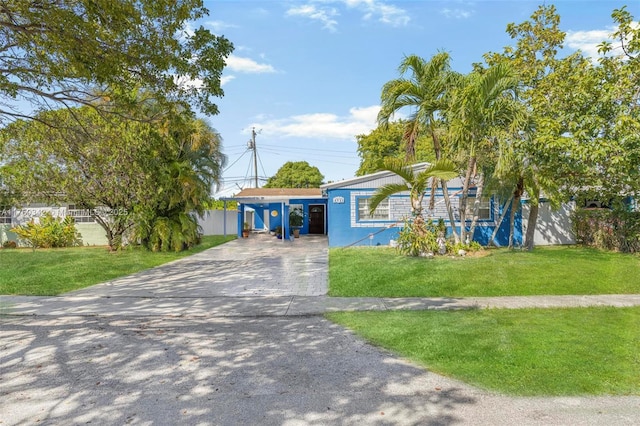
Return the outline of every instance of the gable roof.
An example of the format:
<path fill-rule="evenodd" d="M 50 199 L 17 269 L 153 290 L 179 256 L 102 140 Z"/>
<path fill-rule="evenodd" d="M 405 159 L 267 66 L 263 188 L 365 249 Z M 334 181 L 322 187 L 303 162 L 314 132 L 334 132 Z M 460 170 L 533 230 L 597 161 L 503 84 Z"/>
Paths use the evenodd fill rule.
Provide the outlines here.
<path fill-rule="evenodd" d="M 361 184 L 368 183 L 379 180 L 384 180 L 398 176 L 389 171 L 384 170 L 378 172 L 348 179 L 321 185 L 322 190 L 328 189 L 343 188 L 359 187 Z M 428 166 L 430 164 L 425 162 L 426 163 L 418 163 L 413 165 L 414 171 L 420 171 Z"/>
<path fill-rule="evenodd" d="M 394 173 L 386 170 L 381 171 L 366 175 L 321 185 L 320 188 L 324 191 L 332 189 L 369 189 L 378 188 L 390 184 L 404 183 L 403 179 Z M 413 172 L 418 173 L 426 169 L 431 164 L 427 162 L 412 164 Z M 461 186 L 462 182 L 461 178 L 455 178 L 448 181 L 450 185 Z"/>

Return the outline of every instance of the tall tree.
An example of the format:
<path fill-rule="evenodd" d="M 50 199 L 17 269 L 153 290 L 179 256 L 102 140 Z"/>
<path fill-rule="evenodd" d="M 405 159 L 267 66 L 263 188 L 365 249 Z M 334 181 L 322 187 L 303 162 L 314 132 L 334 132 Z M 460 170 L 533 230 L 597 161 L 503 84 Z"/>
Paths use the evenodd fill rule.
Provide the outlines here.
<path fill-rule="evenodd" d="M 109 245 L 114 249 L 120 246 L 123 234 L 134 225 L 133 214 L 135 206 L 149 197 L 149 189 L 152 183 L 145 173 L 141 159 L 144 155 L 151 156 L 151 147 L 158 144 L 152 141 L 157 137 L 148 123 L 114 120 L 107 122 L 92 108 L 85 107 L 80 109 L 49 111 L 37 115 L 34 121 L 19 120 L 4 128 L 0 134 L 0 156 L 4 163 L 0 171 L 5 177 L 5 183 L 20 203 L 47 202 L 56 205 L 67 203 L 91 210 L 97 223 L 104 228 Z M 57 122 L 56 128 L 51 128 L 41 122 Z"/>
<path fill-rule="evenodd" d="M 138 209 L 138 220 L 136 224 L 136 234 L 145 246 L 154 251 L 178 251 L 192 246 L 199 242 L 200 234 L 196 215 L 202 216 L 211 200 L 211 193 L 219 183 L 222 169 L 226 163 L 226 157 L 221 153 L 222 137 L 202 119 L 194 119 L 187 115 L 179 115 L 167 123 L 168 131 L 165 140 L 166 148 L 160 151 L 158 159 L 149 167 L 154 181 L 155 195 L 149 202 Z"/>
<path fill-rule="evenodd" d="M 215 114 L 219 111 L 212 99 L 223 95 L 219 79 L 227 57 L 234 47 L 226 38 L 212 34 L 202 27 L 191 31 L 189 23 L 209 14 L 200 0 L 2 0 L 0 4 L 0 91 L 3 101 L 0 110 L 0 123 L 22 118 L 34 118 L 38 111 L 83 105 L 90 105 L 98 109 L 111 111 L 115 104 L 131 106 L 141 99 L 134 93 L 142 87 L 157 104 L 180 103 L 185 110 L 190 110 L 192 104 L 197 105 L 204 113 Z M 22 107 L 24 101 L 31 103 L 33 112 Z"/>
<path fill-rule="evenodd" d="M 401 63 L 399 70 L 401 77 L 387 82 L 383 87 L 381 96 L 382 106 L 378 116 L 378 124 L 386 127 L 395 114 L 407 108 L 410 112 L 405 124 L 404 136 L 405 144 L 405 160 L 411 162 L 415 160 L 415 145 L 421 129 L 425 129 L 431 137 L 436 162 L 442 159 L 442 146 L 440 140 L 440 116 L 447 107 L 451 88 L 455 86 L 459 76 L 450 69 L 450 56 L 444 52 L 440 52 L 427 61 L 415 55 L 405 57 Z M 454 223 L 453 210 L 448 192 L 446 180 L 439 180 L 441 185 L 450 221 Z M 433 208 L 437 183 L 433 181 L 429 207 Z M 459 237 L 454 227 L 453 234 L 457 242 Z M 403 76 L 409 74 L 408 78 Z"/>
<path fill-rule="evenodd" d="M 0 156 L 3 160 L 2 171 L 6 185 L 19 195 L 21 202 L 41 202 L 74 204 L 91 211 L 97 223 L 104 228 L 109 245 L 113 250 L 119 247 L 126 232 L 136 226 L 144 230 L 154 230 L 146 225 L 157 217 L 182 218 L 181 229 L 192 237 L 181 242 L 193 244 L 193 229 L 198 226 L 194 218 L 186 217 L 193 211 L 200 212 L 210 197 L 211 186 L 216 183 L 225 160 L 221 152 L 221 139 L 217 133 L 186 113 L 179 114 L 170 121 L 155 122 L 115 119 L 105 120 L 94 108 L 84 107 L 72 110 L 66 109 L 41 113 L 32 121 L 18 120 L 0 131 Z M 59 123 L 54 129 L 42 124 L 39 117 L 46 121 Z M 178 248 L 176 237 L 172 249 Z"/>
<path fill-rule="evenodd" d="M 467 226 L 467 205 L 472 182 L 476 182 L 476 201 L 479 202 L 482 195 L 484 177 L 483 168 L 494 161 L 494 155 L 497 149 L 497 140 L 506 134 L 514 134 L 524 122 L 525 116 L 516 96 L 519 80 L 511 68 L 506 64 L 498 64 L 485 69 L 478 67 L 464 78 L 463 83 L 457 88 L 452 97 L 451 106 L 446 112 L 453 152 L 460 161 L 466 163 L 459 208 L 460 226 L 460 237 L 462 241 L 473 238 L 473 234 L 468 235 Z"/>
<path fill-rule="evenodd" d="M 565 34 L 560 28 L 560 18 L 553 5 L 541 5 L 531 16 L 530 20 L 517 24 L 512 23 L 507 26 L 507 34 L 516 41 L 515 46 L 507 46 L 501 54 L 489 53 L 484 56 L 489 65 L 506 63 L 517 72 L 521 83 L 519 99 L 526 108 L 528 115 L 528 125 L 523 127 L 524 137 L 512 138 L 515 147 L 512 168 L 519 172 L 512 175 L 511 185 L 514 193 L 514 209 L 526 188 L 530 202 L 530 208 L 525 245 L 532 250 L 538 210 L 539 194 L 543 193 L 556 203 L 560 200 L 556 188 L 573 186 L 568 177 L 576 175 L 585 166 L 574 160 L 571 138 L 566 138 L 566 128 L 562 118 L 572 114 L 573 108 L 566 110 L 569 105 L 558 98 L 582 97 L 585 93 L 576 89 L 585 85 L 576 83 L 582 73 L 575 73 L 571 70 L 584 69 L 586 63 L 580 54 L 574 54 L 562 59 L 558 58 L 558 52 L 563 46 Z"/>
<path fill-rule="evenodd" d="M 307 161 L 290 162 L 286 163 L 278 170 L 274 176 L 270 177 L 264 187 L 267 188 L 318 188 L 323 182 L 324 177 L 317 167 L 309 165 Z"/>

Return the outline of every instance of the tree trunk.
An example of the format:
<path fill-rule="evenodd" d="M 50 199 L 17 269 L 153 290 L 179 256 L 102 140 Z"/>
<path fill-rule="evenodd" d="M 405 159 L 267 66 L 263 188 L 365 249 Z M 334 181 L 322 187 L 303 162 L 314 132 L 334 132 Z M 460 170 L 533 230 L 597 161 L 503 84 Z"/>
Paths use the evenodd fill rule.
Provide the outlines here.
<path fill-rule="evenodd" d="M 475 168 L 475 156 L 471 156 L 469 159 L 464 181 L 463 186 L 459 209 L 460 223 L 460 238 L 462 243 L 466 243 L 467 238 L 466 221 L 466 208 L 468 199 L 468 195 L 470 184 L 472 174 Z"/>
<path fill-rule="evenodd" d="M 509 207 L 508 209 L 509 204 L 511 204 L 513 199 L 513 194 L 504 204 L 502 208 L 502 212 L 497 222 L 496 224 L 495 222 L 495 227 L 488 244 L 490 246 L 492 245 L 498 247 L 498 244 L 495 243 L 495 239 L 499 230 L 500 227 L 503 221 L 506 216 L 507 211 L 509 211 Z"/>
<path fill-rule="evenodd" d="M 534 247 L 534 239 L 535 231 L 539 210 L 539 191 L 536 191 L 534 195 L 535 195 L 535 202 L 531 203 L 529 216 L 527 224 L 527 227 L 524 245 L 528 251 L 532 251 Z"/>
<path fill-rule="evenodd" d="M 515 212 L 520 202 L 521 197 L 518 195 L 513 197 L 513 199 L 510 211 L 510 220 L 509 235 L 509 239 L 508 248 L 511 250 L 514 246 L 514 236 L 515 216 Z"/>
<path fill-rule="evenodd" d="M 433 126 L 432 125 L 430 129 L 433 143 L 433 146 L 436 162 L 441 159 L 441 150 L 439 141 L 437 135 Z M 435 194 L 437 190 L 437 179 L 433 178 L 432 180 L 430 197 L 429 204 L 429 209 L 434 211 L 435 205 Z"/>
<path fill-rule="evenodd" d="M 470 239 L 473 240 L 473 236 L 475 231 L 475 228 L 477 224 L 479 212 L 479 208 L 483 193 L 484 179 L 481 175 L 478 181 L 477 186 L 476 196 L 474 201 L 473 216 L 469 231 Z"/>
<path fill-rule="evenodd" d="M 445 202 L 445 206 L 447 210 L 448 215 L 452 230 L 453 237 L 456 244 L 460 242 L 460 237 L 456 229 L 456 224 L 454 215 L 453 210 L 450 199 L 446 180 L 441 179 L 440 183 L 443 190 L 443 195 Z"/>
<path fill-rule="evenodd" d="M 101 217 L 96 215 L 94 218 L 98 224 L 102 227 L 105 232 L 105 237 L 107 238 L 107 242 L 109 247 L 109 251 L 116 251 L 115 242 L 117 237 L 114 233 L 109 225 L 106 220 Z"/>
<path fill-rule="evenodd" d="M 522 195 L 524 192 L 524 180 L 521 175 L 518 179 L 516 186 L 513 193 L 513 200 L 511 208 L 510 217 L 509 240 L 508 248 L 513 250 L 513 243 L 515 220 L 515 213 L 519 206 Z"/>

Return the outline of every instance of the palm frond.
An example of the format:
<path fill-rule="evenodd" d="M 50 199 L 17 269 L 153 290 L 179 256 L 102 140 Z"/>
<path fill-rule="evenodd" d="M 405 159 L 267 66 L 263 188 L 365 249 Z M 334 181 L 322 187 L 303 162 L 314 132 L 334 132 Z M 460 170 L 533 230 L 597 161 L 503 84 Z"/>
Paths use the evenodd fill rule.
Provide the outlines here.
<path fill-rule="evenodd" d="M 373 213 L 381 202 L 388 198 L 389 196 L 411 190 L 407 184 L 399 184 L 391 184 L 385 185 L 377 189 L 369 200 L 369 210 L 370 214 L 374 214 Z"/>

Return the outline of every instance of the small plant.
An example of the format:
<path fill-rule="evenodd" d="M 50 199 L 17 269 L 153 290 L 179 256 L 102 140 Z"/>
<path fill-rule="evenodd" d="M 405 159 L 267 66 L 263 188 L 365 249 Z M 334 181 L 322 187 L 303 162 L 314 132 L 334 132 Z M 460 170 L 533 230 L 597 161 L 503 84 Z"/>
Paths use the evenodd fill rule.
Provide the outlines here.
<path fill-rule="evenodd" d="M 5 241 L 2 245 L 3 248 L 8 249 L 13 249 L 17 248 L 17 245 L 15 241 Z"/>
<path fill-rule="evenodd" d="M 303 224 L 304 218 L 302 212 L 300 208 L 295 208 L 290 211 L 289 216 L 289 225 L 292 227 L 301 227 Z"/>
<path fill-rule="evenodd" d="M 245 221 L 243 225 L 242 236 L 243 238 L 247 238 L 249 237 L 250 229 L 251 229 L 249 223 Z"/>
<path fill-rule="evenodd" d="M 50 248 L 69 247 L 82 245 L 81 234 L 77 231 L 73 217 L 67 215 L 63 220 L 58 217 L 54 218 L 50 212 L 45 212 L 40 218 L 38 224 L 33 220 L 24 225 L 12 228 L 11 231 L 16 233 L 19 239 L 34 249 L 39 248 Z"/>
<path fill-rule="evenodd" d="M 438 242 L 438 236 L 439 230 L 432 220 L 428 220 L 425 224 L 423 218 L 419 216 L 412 220 L 407 219 L 399 233 L 397 250 L 404 255 L 413 256 L 418 256 L 430 253 L 432 254 L 437 252 L 439 247 Z"/>
<path fill-rule="evenodd" d="M 472 241 L 468 244 L 463 243 L 459 242 L 460 243 L 455 243 L 452 241 L 448 241 L 446 245 L 447 253 L 451 255 L 459 255 L 461 250 L 465 252 L 470 253 L 479 251 L 484 249 L 477 241 Z"/>

